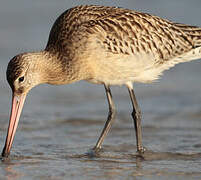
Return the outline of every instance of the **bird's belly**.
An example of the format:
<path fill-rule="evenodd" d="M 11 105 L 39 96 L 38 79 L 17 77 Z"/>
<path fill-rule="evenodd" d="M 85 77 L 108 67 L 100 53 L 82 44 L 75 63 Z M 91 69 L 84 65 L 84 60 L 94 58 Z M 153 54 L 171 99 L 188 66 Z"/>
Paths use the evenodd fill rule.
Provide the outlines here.
<path fill-rule="evenodd" d="M 99 84 L 117 85 L 122 85 L 127 83 L 128 82 L 134 82 L 145 83 L 149 83 L 153 82 L 153 81 L 158 79 L 159 75 L 161 75 L 161 71 L 157 70 L 149 70 L 142 72 L 138 74 L 130 73 L 122 74 L 124 73 L 115 72 L 113 73 L 112 71 L 106 75 L 104 74 L 105 72 L 99 76 L 95 76 L 97 77 L 87 79 L 88 82 Z"/>
<path fill-rule="evenodd" d="M 159 74 L 160 74 L 160 70 L 156 68 L 154 68 L 154 57 L 149 54 L 146 54 L 142 56 L 125 55 L 119 56 L 121 55 L 114 55 L 100 58 L 98 58 L 102 56 L 100 56 L 93 59 L 93 64 L 91 64 L 94 73 L 93 74 L 87 81 L 94 83 L 103 83 L 113 85 L 120 85 L 124 84 L 128 82 L 140 82 L 144 83 L 151 82 L 156 79 L 157 79 Z"/>

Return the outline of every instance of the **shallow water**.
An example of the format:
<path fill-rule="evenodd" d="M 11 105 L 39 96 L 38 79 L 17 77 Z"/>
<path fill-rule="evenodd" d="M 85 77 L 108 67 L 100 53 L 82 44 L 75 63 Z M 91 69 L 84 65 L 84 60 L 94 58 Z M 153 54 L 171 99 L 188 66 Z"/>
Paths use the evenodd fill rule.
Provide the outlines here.
<path fill-rule="evenodd" d="M 112 91 L 118 112 L 113 128 L 104 142 L 103 149 L 95 158 L 86 155 L 94 145 L 103 127 L 107 114 L 107 105 L 103 86 L 82 82 L 64 86 L 55 86 L 42 85 L 32 90 L 28 95 L 10 156 L 8 159 L 0 159 L 0 179 L 88 179 L 161 179 L 180 179 L 185 180 L 201 178 L 201 82 L 201 64 L 199 60 L 194 62 L 181 64 L 165 73 L 159 83 L 144 85 L 136 84 L 135 90 L 143 115 L 143 142 L 148 150 L 143 157 L 136 156 L 135 135 L 132 120 L 130 116 L 131 106 L 126 87 L 113 87 Z M 50 28 L 57 16 L 66 9 L 80 3 L 75 1 L 56 1 L 51 0 L 33 1 L 18 0 L 16 2 L 9 0 L 1 2 L 0 11 L 0 83 L 0 148 L 2 149 L 4 144 L 10 111 L 11 92 L 5 79 L 5 74 L 7 63 L 11 57 L 20 52 L 39 50 L 45 46 Z M 157 0 L 151 1 L 138 1 L 128 0 L 115 2 L 102 1 L 103 5 L 119 6 L 148 12 L 180 22 L 197 25 L 201 25 L 200 1 L 193 2 L 185 0 L 176 2 L 172 0 L 166 1 Z M 96 1 L 84 1 L 84 4 L 101 4 Z"/>

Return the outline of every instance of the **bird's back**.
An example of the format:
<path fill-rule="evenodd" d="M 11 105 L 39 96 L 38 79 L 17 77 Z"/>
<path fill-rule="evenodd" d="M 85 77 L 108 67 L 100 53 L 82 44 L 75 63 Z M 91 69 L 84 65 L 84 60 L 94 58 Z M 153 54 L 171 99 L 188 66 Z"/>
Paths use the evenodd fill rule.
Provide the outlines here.
<path fill-rule="evenodd" d="M 83 57 L 90 65 L 94 74 L 94 79 L 98 76 L 106 81 L 107 81 L 107 77 L 100 77 L 104 74 L 113 74 L 108 81 L 115 78 L 118 79 L 123 79 L 120 81 L 134 81 L 147 82 L 158 78 L 162 71 L 178 63 L 196 59 L 201 57 L 200 49 L 201 43 L 201 28 L 198 27 L 175 23 L 152 15 L 131 10 L 113 7 L 95 6 L 79 6 L 68 10 L 61 15 L 56 21 L 51 30 L 46 50 L 55 49 L 61 52 L 61 54 L 68 56 L 68 59 L 72 59 L 79 54 L 79 58 Z M 124 82 L 115 82 L 112 84 L 120 84 Z M 143 81 L 143 76 L 145 77 Z"/>

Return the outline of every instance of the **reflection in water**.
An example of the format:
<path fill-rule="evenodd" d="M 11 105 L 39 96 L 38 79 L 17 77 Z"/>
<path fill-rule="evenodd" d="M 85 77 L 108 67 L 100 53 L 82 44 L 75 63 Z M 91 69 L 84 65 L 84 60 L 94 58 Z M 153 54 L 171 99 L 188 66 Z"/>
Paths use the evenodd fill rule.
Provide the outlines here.
<path fill-rule="evenodd" d="M 109 179 L 121 179 L 121 177 L 133 177 L 134 179 L 138 177 L 145 177 L 154 178 L 156 176 L 165 176 L 169 177 L 174 176 L 180 176 L 184 179 L 187 179 L 192 176 L 201 177 L 200 167 L 193 165 L 201 160 L 201 153 L 186 154 L 182 153 L 158 152 L 146 151 L 144 155 L 139 155 L 134 152 L 135 146 L 128 144 L 120 144 L 116 145 L 105 145 L 99 154 L 92 156 L 87 153 L 82 153 L 82 149 L 89 149 L 89 146 L 77 148 L 77 147 L 72 148 L 68 147 L 51 145 L 45 146 L 51 151 L 45 150 L 47 151 L 42 153 L 32 152 L 32 156 L 26 155 L 26 152 L 20 155 L 12 155 L 8 158 L 2 159 L 0 166 L 2 169 L 1 171 L 6 179 L 19 179 L 24 177 L 43 178 L 51 177 L 51 179 L 61 179 L 65 177 L 73 176 L 86 178 L 87 177 L 100 179 L 104 178 Z M 180 164 L 180 168 L 179 166 L 175 164 Z"/>
<path fill-rule="evenodd" d="M 201 157 L 201 153 L 199 153 L 200 128 L 179 128 L 163 127 L 159 128 L 155 125 L 144 127 L 144 140 L 148 150 L 141 156 L 137 155 L 133 140 L 134 136 L 132 122 L 124 124 L 122 122 L 129 121 L 125 118 L 118 122 L 118 118 L 116 124 L 107 138 L 102 150 L 94 156 L 89 156 L 90 149 L 94 144 L 99 134 L 98 133 L 105 121 L 98 119 L 58 119 L 49 120 L 38 123 L 29 122 L 22 124 L 17 137 L 11 155 L 8 159 L 3 159 L 0 163 L 0 174 L 9 179 L 13 179 L 23 177 L 31 177 L 34 179 L 48 178 L 59 179 L 70 176 L 75 177 L 81 177 L 87 180 L 89 176 L 93 179 L 121 179 L 128 176 L 133 178 L 144 177 L 155 180 L 155 176 L 181 176 L 183 180 L 189 180 L 189 176 L 201 177 L 200 169 Z M 156 152 L 148 149 L 158 148 Z M 188 129 L 188 133 L 189 141 L 186 135 Z M 133 132 L 132 138 L 129 134 Z M 170 142 L 170 146 L 166 145 Z M 170 123 L 173 120 L 169 119 Z M 168 149 L 168 152 L 164 151 Z"/>
<path fill-rule="evenodd" d="M 19 172 L 16 170 L 18 166 L 21 166 L 20 162 L 17 161 L 13 162 L 11 161 L 14 161 L 9 159 L 9 158 L 3 158 L 1 159 L 3 166 L 2 164 L 2 169 L 4 172 L 4 179 L 9 180 L 15 180 L 19 179 L 19 178 L 24 176 L 25 175 L 21 172 Z"/>
<path fill-rule="evenodd" d="M 136 154 L 136 148 L 133 144 L 134 134 L 132 125 L 132 121 L 130 123 L 123 123 L 129 120 L 125 117 L 118 120 L 107 138 L 100 153 L 94 156 L 89 156 L 90 148 L 92 148 L 98 136 L 104 120 L 96 119 L 57 119 L 40 121 L 23 123 L 20 128 L 16 137 L 16 144 L 14 144 L 11 156 L 7 159 L 3 159 L 0 163 L 0 175 L 8 179 L 12 179 L 24 177 L 31 177 L 34 179 L 42 179 L 52 177 L 49 179 L 62 179 L 65 177 L 81 177 L 87 180 L 89 176 L 93 179 L 121 179 L 128 176 L 133 178 L 146 177 L 154 180 L 159 176 L 165 176 L 169 177 L 176 176 L 181 176 L 183 180 L 189 180 L 189 177 L 201 177 L 200 168 L 201 159 L 200 146 L 200 128 L 196 127 L 187 128 L 183 127 L 178 128 L 172 127 L 158 127 L 154 125 L 144 127 L 144 141 L 148 149 L 142 157 Z M 175 121 L 170 118 L 165 121 Z M 133 133 L 131 138 L 131 133 Z"/>

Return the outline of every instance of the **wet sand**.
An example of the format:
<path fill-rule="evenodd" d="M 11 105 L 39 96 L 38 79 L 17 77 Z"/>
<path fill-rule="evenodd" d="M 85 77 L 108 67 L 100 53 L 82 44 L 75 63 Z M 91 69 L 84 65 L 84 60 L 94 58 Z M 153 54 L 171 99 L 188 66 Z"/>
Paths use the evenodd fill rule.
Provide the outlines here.
<path fill-rule="evenodd" d="M 136 155 L 135 136 L 132 119 L 130 115 L 132 109 L 128 93 L 125 87 L 113 87 L 112 91 L 118 113 L 113 128 L 104 142 L 103 149 L 96 157 L 91 157 L 87 154 L 95 144 L 100 134 L 106 119 L 108 107 L 103 86 L 83 82 L 62 86 L 54 86 L 42 85 L 33 89 L 28 95 L 9 159 L 0 159 L 0 179 L 80 179 L 152 179 L 187 179 L 201 179 L 201 60 L 192 62 L 181 64 L 166 72 L 160 81 L 153 84 L 136 84 L 135 89 L 137 98 L 143 113 L 143 143 L 148 150 L 143 157 Z M 0 98 L 0 150 L 4 144 L 9 117 L 11 98 L 11 92 L 7 84 L 5 74 L 7 63 L 11 57 L 18 53 L 28 50 L 32 51 L 41 49 L 45 46 L 50 28 L 56 17 L 66 9 L 75 5 L 73 1 L 58 3 L 53 1 L 29 2 L 19 0 L 18 3 L 7 1 L 0 6 L 0 55 Z M 158 0 L 154 4 L 150 2 L 122 1 L 118 4 L 107 3 L 103 1 L 103 5 L 114 5 L 149 12 L 177 21 L 201 26 L 201 15 L 200 11 L 201 1 L 193 4 L 186 0 L 181 5 L 174 1 L 162 2 Z"/>

